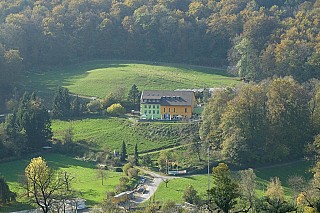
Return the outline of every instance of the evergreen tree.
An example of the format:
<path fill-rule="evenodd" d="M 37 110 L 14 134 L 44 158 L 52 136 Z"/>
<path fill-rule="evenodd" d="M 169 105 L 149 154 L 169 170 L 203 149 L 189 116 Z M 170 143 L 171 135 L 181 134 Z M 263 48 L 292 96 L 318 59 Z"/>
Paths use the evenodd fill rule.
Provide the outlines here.
<path fill-rule="evenodd" d="M 127 157 L 126 145 L 124 141 L 123 141 L 122 145 L 121 154 L 121 159 L 120 157 L 121 162 L 125 162 L 125 161 Z"/>
<path fill-rule="evenodd" d="M 227 165 L 223 163 L 219 163 L 219 165 L 213 169 L 213 173 L 214 185 L 209 191 L 210 197 L 211 199 L 218 208 L 220 210 L 225 213 L 231 212 L 229 211 L 234 208 L 240 195 L 239 191 L 239 187 L 237 183 L 231 178 L 231 172 Z"/>
<path fill-rule="evenodd" d="M 128 101 L 132 103 L 134 107 L 137 103 L 138 103 L 138 101 L 140 98 L 140 94 L 141 94 L 139 90 L 138 89 L 138 88 L 134 83 L 130 90 L 128 96 Z"/>
<path fill-rule="evenodd" d="M 70 116 L 70 112 L 71 106 L 69 90 L 68 89 L 60 86 L 56 94 L 55 95 L 53 102 L 52 111 L 53 117 L 58 118 L 62 118 Z"/>
<path fill-rule="evenodd" d="M 27 139 L 27 146 L 30 148 L 39 148 L 47 144 L 47 142 L 52 138 L 51 122 L 49 114 L 47 110 L 42 103 L 42 101 L 33 94 L 30 97 L 26 92 L 20 102 L 18 110 L 15 116 L 16 118 L 17 131 L 19 132 L 24 131 L 26 135 Z"/>
<path fill-rule="evenodd" d="M 134 163 L 136 166 L 140 163 L 139 162 L 138 147 L 136 143 L 134 153 Z"/>
<path fill-rule="evenodd" d="M 16 194 L 11 191 L 10 190 L 8 185 L 4 179 L 5 178 L 0 177 L 0 204 L 5 204 L 10 202 L 11 201 L 15 201 L 16 195 Z"/>

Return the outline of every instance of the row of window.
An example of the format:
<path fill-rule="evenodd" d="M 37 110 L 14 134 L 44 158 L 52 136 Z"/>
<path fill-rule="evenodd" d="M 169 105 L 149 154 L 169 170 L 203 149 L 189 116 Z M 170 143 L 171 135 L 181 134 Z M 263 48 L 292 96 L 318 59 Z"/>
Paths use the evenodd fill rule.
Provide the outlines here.
<path fill-rule="evenodd" d="M 147 108 L 152 109 L 150 108 L 157 109 L 155 108 L 159 109 L 159 105 L 144 105 L 144 108 Z M 184 108 L 184 112 L 187 113 L 188 112 L 187 108 Z M 171 108 L 168 108 L 168 112 L 171 112 Z M 176 108 L 173 108 L 173 112 L 176 112 Z M 166 108 L 164 108 L 163 112 L 165 113 L 166 112 Z M 150 111 L 149 114 L 151 114 L 151 110 L 148 111 Z M 147 111 L 146 109 L 145 112 Z M 154 112 L 153 114 L 155 114 Z M 158 112 L 157 114 L 159 114 Z"/>
<path fill-rule="evenodd" d="M 168 108 L 168 112 L 172 111 L 171 110 L 171 108 Z M 185 107 L 184 112 L 187 113 L 187 108 L 186 109 Z M 173 112 L 176 112 L 175 108 L 173 108 Z M 166 112 L 166 108 L 164 108 L 164 112 Z"/>
<path fill-rule="evenodd" d="M 143 99 L 143 102 L 154 102 L 158 103 L 161 101 L 158 99 L 154 100 L 156 99 Z"/>
<path fill-rule="evenodd" d="M 144 108 L 148 108 L 151 109 L 151 108 L 155 109 L 155 108 L 159 109 L 159 105 L 144 105 Z"/>
<path fill-rule="evenodd" d="M 154 112 L 152 114 L 159 114 L 159 110 L 148 110 L 150 111 L 146 110 L 145 109 L 144 114 L 151 114 L 151 112 Z"/>

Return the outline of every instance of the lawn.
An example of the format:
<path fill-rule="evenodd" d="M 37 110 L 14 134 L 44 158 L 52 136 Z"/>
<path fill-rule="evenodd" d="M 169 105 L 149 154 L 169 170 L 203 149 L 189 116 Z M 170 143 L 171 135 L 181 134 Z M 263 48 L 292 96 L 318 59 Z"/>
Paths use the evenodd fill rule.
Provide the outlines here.
<path fill-rule="evenodd" d="M 74 141 L 86 141 L 90 149 L 95 150 L 101 150 L 106 146 L 112 149 L 117 149 L 120 151 L 123 140 L 126 144 L 128 153 L 132 154 L 134 150 L 135 144 L 138 144 L 138 150 L 140 153 L 148 151 L 171 147 L 178 144 L 178 142 L 182 140 L 186 137 L 190 137 L 191 131 L 189 131 L 185 134 L 181 133 L 180 131 L 183 127 L 187 127 L 188 124 L 168 124 L 162 123 L 138 124 L 127 119 L 112 117 L 101 117 L 99 118 L 90 118 L 79 120 L 68 121 L 54 120 L 52 123 L 52 127 L 54 134 L 54 138 L 58 139 L 62 139 L 63 130 L 64 130 L 72 126 L 74 134 Z M 175 132 L 180 132 L 179 135 Z"/>
<path fill-rule="evenodd" d="M 125 61 L 93 61 L 69 66 L 35 72 L 31 72 L 25 81 L 25 86 L 28 91 L 37 91 L 39 96 L 48 98 L 51 102 L 52 95 L 59 85 L 66 87 L 73 93 L 88 96 L 94 96 L 103 98 L 109 93 L 116 90 L 117 88 L 122 87 L 127 91 L 135 83 L 140 90 L 151 89 L 183 89 L 194 88 L 213 87 L 220 87 L 233 85 L 239 83 L 235 79 L 226 75 L 224 71 L 206 67 L 170 64 L 148 64 L 147 62 Z"/>
<path fill-rule="evenodd" d="M 291 194 L 287 181 L 290 176 L 297 175 L 302 176 L 306 178 L 311 178 L 311 173 L 309 173 L 310 166 L 310 162 L 303 161 L 299 161 L 291 164 L 274 166 L 266 168 L 254 169 L 255 173 L 257 176 L 257 195 L 262 196 L 271 177 L 278 176 L 284 187 L 285 193 L 290 198 Z M 184 177 L 177 179 L 170 180 L 166 189 L 164 182 L 161 184 L 156 193 L 156 200 L 160 201 L 171 200 L 181 203 L 184 190 L 189 185 L 193 185 L 196 190 L 198 190 L 199 195 L 204 199 L 206 198 L 206 191 L 208 187 L 208 176 L 205 174 L 201 175 L 195 175 Z M 210 181 L 212 185 L 212 176 L 210 176 Z"/>
<path fill-rule="evenodd" d="M 76 191 L 81 192 L 79 197 L 86 199 L 86 204 L 90 206 L 100 203 L 105 197 L 107 191 L 112 191 L 117 184 L 119 183 L 119 179 L 123 174 L 111 171 L 107 171 L 107 177 L 102 187 L 101 183 L 101 179 L 97 178 L 97 173 L 94 164 L 87 162 L 80 161 L 67 156 L 56 154 L 48 153 L 43 155 L 47 162 L 50 167 L 57 169 L 60 171 L 64 171 L 68 172 L 71 176 L 75 178 L 72 186 Z M 0 173 L 4 176 L 10 187 L 10 189 L 16 192 L 21 192 L 21 189 L 18 183 L 24 172 L 25 167 L 27 166 L 31 159 L 26 159 L 22 160 L 18 160 L 6 163 L 0 163 Z M 19 203 L 14 206 L 6 208 L 0 208 L 0 212 L 8 212 L 13 210 L 17 210 L 21 209 L 30 208 L 27 204 L 23 203 L 23 198 L 18 198 Z"/>

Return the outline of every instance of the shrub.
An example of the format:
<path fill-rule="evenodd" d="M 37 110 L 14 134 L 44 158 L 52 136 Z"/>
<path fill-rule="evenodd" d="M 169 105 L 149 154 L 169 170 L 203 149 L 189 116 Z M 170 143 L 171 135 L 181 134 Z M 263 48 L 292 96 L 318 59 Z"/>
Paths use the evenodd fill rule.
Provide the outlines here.
<path fill-rule="evenodd" d="M 121 115 L 125 113 L 125 109 L 124 106 L 123 108 L 121 104 L 117 103 L 116 104 L 112 104 L 111 106 L 107 108 L 107 112 L 108 114 L 117 116 Z"/>
<path fill-rule="evenodd" d="M 102 105 L 99 100 L 94 100 L 90 101 L 87 105 L 87 109 L 91 112 L 98 112 L 102 107 Z"/>

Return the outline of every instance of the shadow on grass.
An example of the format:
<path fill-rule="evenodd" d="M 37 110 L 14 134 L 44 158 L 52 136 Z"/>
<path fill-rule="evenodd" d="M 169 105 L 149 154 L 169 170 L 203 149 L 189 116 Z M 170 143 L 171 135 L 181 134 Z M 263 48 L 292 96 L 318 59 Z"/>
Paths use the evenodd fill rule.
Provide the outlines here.
<path fill-rule="evenodd" d="M 60 169 L 72 167 L 77 166 L 75 167 L 80 167 L 94 169 L 95 167 L 94 163 L 78 160 L 71 157 L 60 154 L 52 153 L 49 154 L 44 154 L 43 156 L 46 160 L 48 162 L 49 166 L 51 166 L 55 169 Z"/>
<path fill-rule="evenodd" d="M 53 95 L 57 90 L 59 86 L 69 86 L 72 84 L 67 80 L 71 78 L 73 79 L 76 78 L 83 78 L 89 75 L 88 71 L 96 69 L 107 68 L 117 68 L 126 67 L 128 66 L 119 62 L 107 61 L 88 61 L 90 62 L 85 62 L 77 64 L 51 68 L 47 68 L 46 71 L 41 70 L 35 71 L 27 77 L 26 82 L 28 82 L 24 85 L 24 89 L 31 92 L 36 91 L 38 95 L 46 100 L 46 101 L 51 102 L 53 98 Z"/>
<path fill-rule="evenodd" d="M 11 203 L 3 206 L 0 205 L 0 212 L 10 212 L 17 211 L 28 210 L 35 209 L 35 207 L 31 205 L 26 203 L 16 202 L 15 203 Z"/>

